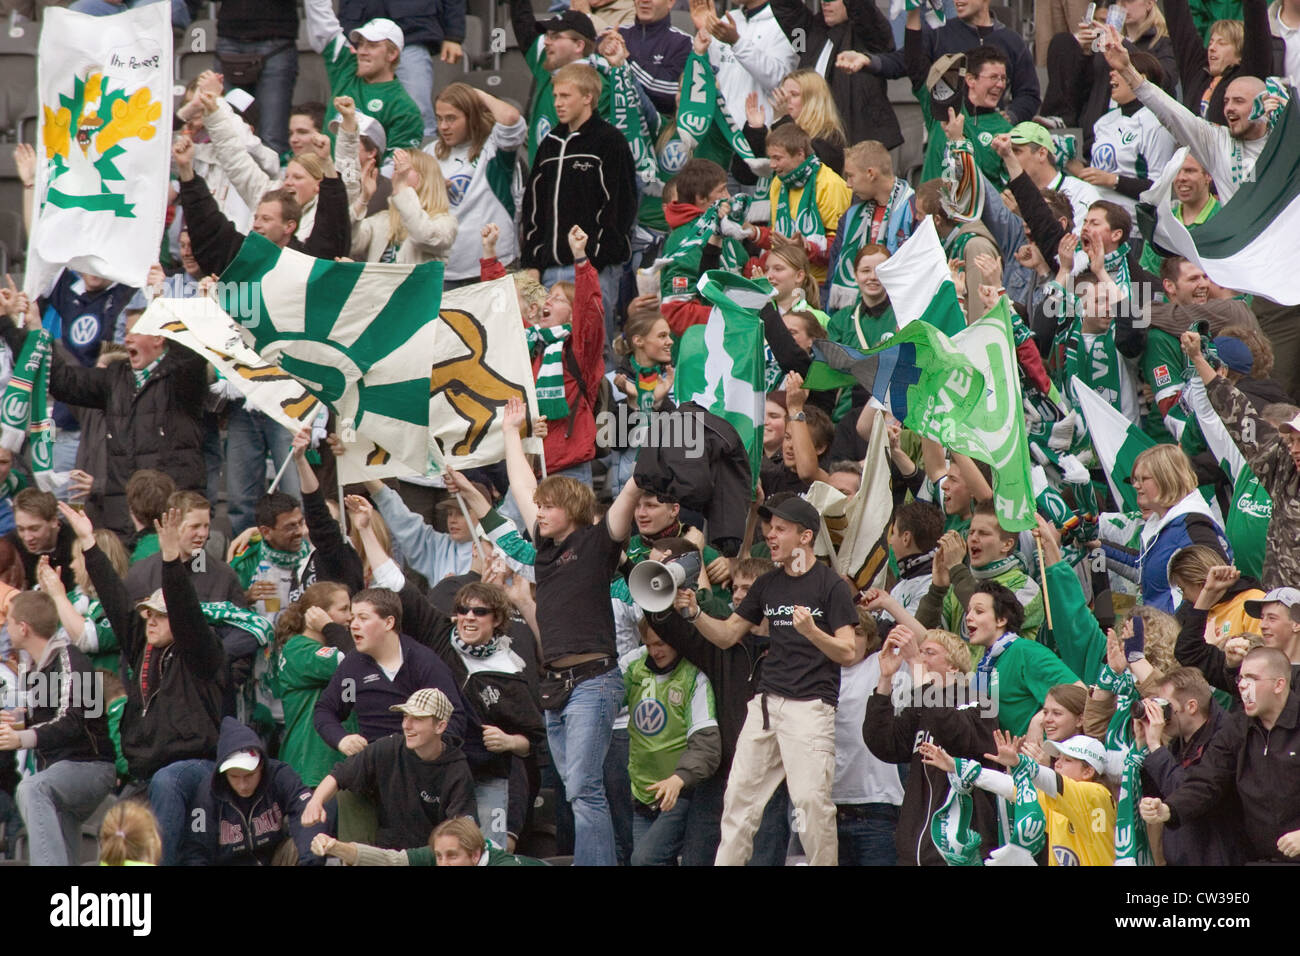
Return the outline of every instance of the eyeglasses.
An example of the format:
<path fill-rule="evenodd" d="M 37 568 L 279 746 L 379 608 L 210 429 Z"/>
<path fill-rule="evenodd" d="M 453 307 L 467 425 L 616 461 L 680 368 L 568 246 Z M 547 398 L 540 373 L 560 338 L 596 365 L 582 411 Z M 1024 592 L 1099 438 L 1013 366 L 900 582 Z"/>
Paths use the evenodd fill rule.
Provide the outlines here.
<path fill-rule="evenodd" d="M 484 607 L 472 607 L 461 605 L 456 605 L 455 609 L 456 615 L 467 615 L 471 614 L 477 617 L 484 617 L 493 613 L 492 609 Z"/>

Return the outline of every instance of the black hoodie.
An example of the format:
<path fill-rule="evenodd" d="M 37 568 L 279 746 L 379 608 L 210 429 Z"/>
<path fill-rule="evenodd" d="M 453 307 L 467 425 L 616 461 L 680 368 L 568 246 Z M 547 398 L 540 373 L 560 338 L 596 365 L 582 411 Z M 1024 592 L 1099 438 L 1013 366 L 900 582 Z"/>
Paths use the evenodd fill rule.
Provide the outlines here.
<path fill-rule="evenodd" d="M 189 822 L 180 854 L 183 865 L 270 865 L 279 847 L 288 838 L 296 844 L 298 866 L 321 865 L 325 859 L 312 854 L 310 844 L 315 834 L 327 832 L 324 824 L 304 828 L 300 818 L 313 793 L 290 765 L 267 757 L 254 730 L 227 716 L 221 723 L 216 765 L 210 778 L 200 786 L 189 809 Z M 230 757 L 241 750 L 255 750 L 262 756 L 261 779 L 249 798 L 240 798 L 219 768 Z"/>

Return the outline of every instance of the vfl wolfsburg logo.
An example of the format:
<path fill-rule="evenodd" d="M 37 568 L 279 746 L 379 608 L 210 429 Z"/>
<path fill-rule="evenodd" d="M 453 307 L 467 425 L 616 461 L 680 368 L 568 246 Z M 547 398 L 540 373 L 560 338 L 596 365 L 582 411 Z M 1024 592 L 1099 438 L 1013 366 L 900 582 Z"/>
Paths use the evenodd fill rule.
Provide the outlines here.
<path fill-rule="evenodd" d="M 43 140 L 48 166 L 48 202 L 60 208 L 82 208 L 93 211 L 109 211 L 116 217 L 135 218 L 134 204 L 126 202 L 124 195 L 109 186 L 125 181 L 115 162 L 133 147 L 133 140 L 149 141 L 156 135 L 163 108 L 146 86 L 129 95 L 111 78 L 92 71 L 87 77 L 73 77 L 70 95 L 59 95 L 57 110 L 43 104 Z"/>
<path fill-rule="evenodd" d="M 5 421 L 16 422 L 25 420 L 28 415 L 29 400 L 21 394 L 11 394 L 4 402 L 1 413 Z"/>

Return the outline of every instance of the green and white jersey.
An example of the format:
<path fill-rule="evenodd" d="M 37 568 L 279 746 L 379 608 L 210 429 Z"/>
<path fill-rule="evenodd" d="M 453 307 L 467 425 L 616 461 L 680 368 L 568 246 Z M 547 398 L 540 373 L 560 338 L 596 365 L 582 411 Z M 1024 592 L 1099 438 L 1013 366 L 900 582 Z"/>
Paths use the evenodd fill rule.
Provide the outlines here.
<path fill-rule="evenodd" d="M 1187 380 L 1187 361 L 1177 337 L 1158 328 L 1150 328 L 1147 332 L 1147 342 L 1141 361 L 1142 377 L 1151 389 L 1153 400 L 1142 429 L 1158 443 L 1176 441 L 1180 436 L 1187 417 L 1176 404 L 1170 407 L 1168 414 L 1162 414 L 1159 407 L 1160 403 L 1177 398 Z M 1177 429 L 1178 434 L 1171 434 L 1170 428 Z"/>
<path fill-rule="evenodd" d="M 343 759 L 342 754 L 324 742 L 315 729 L 313 721 L 314 708 L 321 692 L 327 685 L 344 657 L 341 651 L 302 635 L 295 635 L 285 643 L 273 665 L 271 680 L 284 709 L 284 731 L 279 756 L 297 772 L 307 786 L 315 787 L 329 774 L 335 763 Z"/>
<path fill-rule="evenodd" d="M 425 147 L 425 151 L 437 160 L 446 182 L 450 211 L 459 223 L 456 239 L 447 258 L 444 275 L 447 280 L 479 279 L 480 235 L 485 224 L 494 223 L 501 229 L 497 249 L 498 260 L 508 264 L 518 257 L 519 251 L 514 219 L 522 191 L 522 182 L 517 182 L 515 174 L 518 147 L 524 144 L 528 131 L 526 122 L 522 118 L 514 125 L 495 124 L 478 155 L 470 159 L 470 143 L 466 142 L 450 150 L 445 159 L 436 154 L 436 140 Z"/>
<path fill-rule="evenodd" d="M 377 120 L 384 129 L 387 141 L 385 160 L 390 159 L 395 149 L 418 150 L 423 139 L 423 121 L 418 106 L 398 80 L 376 83 L 367 82 L 356 75 L 356 56 L 349 47 L 343 34 L 339 32 L 324 48 L 322 55 L 331 86 L 331 97 L 350 96 L 356 105 L 357 110 Z M 337 115 L 331 100 L 327 105 L 326 124 Z"/>
<path fill-rule="evenodd" d="M 648 786 L 672 775 L 686 749 L 688 738 L 699 730 L 717 726 L 714 695 L 707 677 L 688 661 L 680 657 L 675 668 L 667 674 L 655 674 L 647 664 L 647 649 L 642 646 L 621 657 L 619 663 L 624 675 L 629 722 L 629 771 L 634 799 L 651 806 L 656 800 Z"/>

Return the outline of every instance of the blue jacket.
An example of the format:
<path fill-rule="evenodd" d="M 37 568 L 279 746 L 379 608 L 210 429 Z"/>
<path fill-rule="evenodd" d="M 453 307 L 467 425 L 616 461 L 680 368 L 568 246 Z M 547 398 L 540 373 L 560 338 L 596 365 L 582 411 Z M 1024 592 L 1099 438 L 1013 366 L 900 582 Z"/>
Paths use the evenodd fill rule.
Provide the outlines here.
<path fill-rule="evenodd" d="M 401 27 L 406 45 L 419 44 L 435 47 L 435 53 L 444 39 L 459 43 L 464 41 L 466 29 L 466 0 L 341 0 L 338 13 L 339 22 L 346 34 L 377 17 L 391 19 Z"/>
<path fill-rule="evenodd" d="M 311 852 L 310 845 L 315 834 L 327 832 L 324 824 L 304 828 L 300 819 L 312 793 L 292 767 L 285 763 L 268 758 L 255 732 L 230 716 L 222 720 L 217 750 L 217 763 L 210 778 L 201 784 L 189 809 L 187 829 L 181 851 L 183 865 L 270 865 L 284 839 L 292 839 L 297 849 L 298 865 L 320 865 L 325 861 Z M 247 801 L 239 799 L 219 769 L 223 762 L 239 750 L 257 750 L 262 758 L 260 783 Z"/>
<path fill-rule="evenodd" d="M 673 26 L 669 15 L 658 21 L 643 24 L 640 20 L 619 29 L 629 52 L 628 65 L 634 77 L 659 113 L 670 116 L 675 114 L 677 109 L 676 97 L 686 61 L 692 46 L 691 36 Z"/>
<path fill-rule="evenodd" d="M 1103 544 L 1107 557 L 1140 570 L 1141 603 L 1171 614 L 1175 609 L 1168 574 L 1168 564 L 1176 553 L 1191 545 L 1207 545 L 1225 557 L 1225 564 L 1231 562 L 1232 551 L 1222 529 L 1210 514 L 1204 499 L 1198 491 L 1194 491 L 1169 510 L 1162 519 L 1150 518 L 1142 532 L 1142 551 L 1136 555 L 1130 550 L 1110 544 Z"/>

